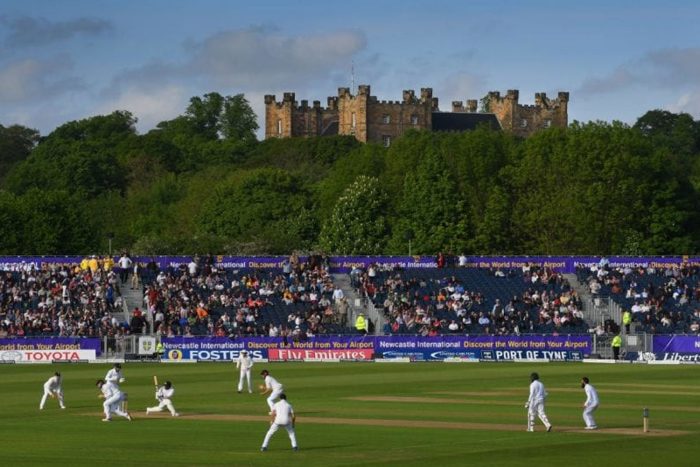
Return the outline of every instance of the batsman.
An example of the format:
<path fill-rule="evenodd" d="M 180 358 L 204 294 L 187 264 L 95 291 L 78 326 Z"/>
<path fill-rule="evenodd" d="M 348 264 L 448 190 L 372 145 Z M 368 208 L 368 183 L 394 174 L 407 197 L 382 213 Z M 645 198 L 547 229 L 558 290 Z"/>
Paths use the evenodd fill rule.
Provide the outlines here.
<path fill-rule="evenodd" d="M 175 392 L 174 388 L 169 380 L 163 386 L 159 386 L 158 383 L 157 376 L 154 376 L 154 383 L 156 390 L 155 397 L 159 402 L 159 406 L 149 407 L 146 408 L 146 414 L 157 412 L 160 412 L 167 408 L 173 417 L 178 417 L 179 413 L 176 411 L 172 402 L 172 398 Z"/>

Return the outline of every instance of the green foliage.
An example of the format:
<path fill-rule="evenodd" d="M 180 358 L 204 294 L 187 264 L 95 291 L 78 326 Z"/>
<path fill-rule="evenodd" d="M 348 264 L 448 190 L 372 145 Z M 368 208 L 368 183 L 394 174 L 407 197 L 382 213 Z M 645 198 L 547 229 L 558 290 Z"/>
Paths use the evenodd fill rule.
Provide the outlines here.
<path fill-rule="evenodd" d="M 134 125 L 135 120 L 130 113 L 118 111 L 106 116 L 98 116 L 83 120 L 70 122 L 59 127 L 41 142 L 26 160 L 16 166 L 7 177 L 7 187 L 15 193 L 23 193 L 33 188 L 44 190 L 65 190 L 72 193 L 83 192 L 89 196 L 113 189 L 123 189 L 125 181 L 124 172 L 120 166 L 117 157 L 123 144 L 135 135 Z"/>
<path fill-rule="evenodd" d="M 296 233 L 283 227 L 291 225 L 288 219 L 298 216 L 309 219 L 307 211 L 310 207 L 310 195 L 299 182 L 298 178 L 278 169 L 267 168 L 234 172 L 219 183 L 212 185 L 210 194 L 202 202 L 201 210 L 198 217 L 198 232 L 218 236 L 225 242 L 258 242 L 264 253 L 282 253 L 289 250 L 291 240 L 297 242 L 310 240 L 298 237 L 305 229 L 298 229 Z"/>
<path fill-rule="evenodd" d="M 39 140 L 39 133 L 35 130 L 24 127 L 20 125 L 14 125 L 7 127 L 0 125 L 0 187 L 6 176 L 13 167 L 20 162 L 26 159 Z"/>
<path fill-rule="evenodd" d="M 525 140 L 485 128 L 463 133 L 409 131 L 389 148 L 357 142 L 352 136 L 255 140 L 256 118 L 244 96 L 210 93 L 192 99 L 183 114 L 140 136 L 134 130 L 135 119 L 126 111 L 66 123 L 41 140 L 35 131 L 21 126 L 0 127 L 0 192 L 0 254 L 106 253 L 108 234 L 113 234 L 113 251 L 127 249 L 144 254 L 238 253 L 249 254 L 307 251 L 320 247 L 329 253 L 360 254 L 406 254 L 410 232 L 413 253 L 520 254 L 694 254 L 700 246 L 700 124 L 687 115 L 653 109 L 631 127 L 615 122 L 573 123 L 569 128 L 544 130 Z"/>
<path fill-rule="evenodd" d="M 385 214 L 387 209 L 387 196 L 377 178 L 362 175 L 357 178 L 343 193 L 338 199 L 332 214 L 323 225 L 319 240 L 320 247 L 323 251 L 346 255 L 375 255 L 380 254 L 384 251 L 388 230 L 388 226 Z"/>

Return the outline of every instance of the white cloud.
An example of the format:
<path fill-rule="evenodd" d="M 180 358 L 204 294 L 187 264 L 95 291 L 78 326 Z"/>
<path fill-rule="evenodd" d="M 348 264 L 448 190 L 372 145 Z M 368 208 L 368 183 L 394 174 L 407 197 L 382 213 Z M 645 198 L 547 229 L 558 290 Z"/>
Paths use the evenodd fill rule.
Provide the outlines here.
<path fill-rule="evenodd" d="M 683 94 L 677 101 L 669 106 L 669 111 L 677 113 L 684 112 L 692 115 L 696 119 L 700 119 L 700 90 L 695 90 L 695 91 Z"/>
<path fill-rule="evenodd" d="M 190 96 L 183 86 L 170 85 L 157 89 L 145 91 L 137 88 L 128 88 L 116 97 L 99 105 L 94 113 L 101 114 L 108 114 L 117 110 L 126 110 L 132 113 L 138 119 L 137 128 L 143 132 L 150 130 L 162 121 L 172 119 L 184 113 Z"/>
<path fill-rule="evenodd" d="M 618 91 L 633 84 L 640 79 L 630 70 L 624 67 L 619 67 L 608 75 L 601 77 L 592 77 L 585 80 L 578 91 L 583 94 L 600 94 Z"/>
<path fill-rule="evenodd" d="M 26 59 L 9 63 L 0 70 L 0 103 L 14 103 L 34 101 L 57 96 L 70 91 L 81 89 L 83 85 L 79 78 L 67 74 L 72 68 L 71 61 L 65 58 L 48 61 L 42 61 L 34 59 Z"/>
<path fill-rule="evenodd" d="M 295 85 L 310 79 L 323 78 L 340 66 L 347 66 L 353 56 L 367 45 L 363 34 L 356 32 L 338 32 L 330 34 L 314 35 L 282 36 L 264 28 L 250 28 L 248 29 L 222 32 L 214 35 L 201 42 L 188 47 L 191 57 L 183 69 L 189 73 L 209 78 L 219 85 L 243 88 L 259 88 L 263 86 L 288 85 Z"/>
<path fill-rule="evenodd" d="M 693 87 L 700 83 L 700 48 L 676 48 L 660 49 L 648 52 L 639 58 L 619 66 L 611 72 L 602 76 L 590 77 L 584 80 L 579 90 L 583 94 L 600 94 L 622 90 L 634 85 L 641 85 L 663 89 L 674 90 L 679 86 L 689 86 Z"/>

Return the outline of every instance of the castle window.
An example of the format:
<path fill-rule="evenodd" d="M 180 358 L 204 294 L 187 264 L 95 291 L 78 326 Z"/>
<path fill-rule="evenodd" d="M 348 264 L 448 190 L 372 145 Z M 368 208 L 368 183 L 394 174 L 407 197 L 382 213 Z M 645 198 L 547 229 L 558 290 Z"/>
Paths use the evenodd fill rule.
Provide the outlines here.
<path fill-rule="evenodd" d="M 414 114 L 412 115 L 411 116 L 411 124 L 414 125 L 418 125 L 418 116 Z"/>
<path fill-rule="evenodd" d="M 544 122 L 544 127 L 546 128 L 550 128 L 552 123 L 551 120 L 552 119 L 545 119 Z"/>
<path fill-rule="evenodd" d="M 391 123 L 391 116 L 388 114 L 384 114 L 382 118 L 382 122 L 383 124 L 387 124 Z"/>
<path fill-rule="evenodd" d="M 528 126 L 528 122 L 527 119 L 521 119 L 521 123 L 520 124 L 521 128 L 526 128 Z"/>
<path fill-rule="evenodd" d="M 390 147 L 391 143 L 391 136 L 389 135 L 383 135 L 382 138 L 382 142 L 385 148 L 386 147 Z"/>
<path fill-rule="evenodd" d="M 354 112 L 352 112 L 351 117 L 351 128 L 354 129 L 356 128 L 356 113 Z"/>

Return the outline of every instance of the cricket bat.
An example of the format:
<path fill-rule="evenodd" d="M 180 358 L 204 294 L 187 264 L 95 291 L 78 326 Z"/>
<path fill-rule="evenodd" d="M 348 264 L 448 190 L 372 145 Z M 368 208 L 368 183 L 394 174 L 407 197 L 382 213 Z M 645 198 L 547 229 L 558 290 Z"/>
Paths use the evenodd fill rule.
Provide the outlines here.
<path fill-rule="evenodd" d="M 153 378 L 154 384 L 157 389 L 158 386 L 158 381 L 157 376 L 154 375 Z"/>

